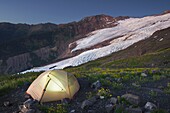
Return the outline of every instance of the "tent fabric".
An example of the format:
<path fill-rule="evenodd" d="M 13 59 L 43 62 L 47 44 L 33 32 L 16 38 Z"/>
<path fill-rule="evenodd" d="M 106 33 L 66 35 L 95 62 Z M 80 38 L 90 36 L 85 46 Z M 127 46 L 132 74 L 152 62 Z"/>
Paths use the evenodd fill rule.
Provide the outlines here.
<path fill-rule="evenodd" d="M 80 87 L 78 82 L 75 76 L 66 72 L 62 70 L 49 70 L 51 71 L 47 71 L 39 75 L 32 83 L 29 87 L 26 92 L 27 93 L 31 95 L 33 99 L 37 100 L 41 102 L 47 102 L 61 100 L 65 98 L 67 98 L 72 99 L 76 92 L 78 92 L 78 91 Z"/>

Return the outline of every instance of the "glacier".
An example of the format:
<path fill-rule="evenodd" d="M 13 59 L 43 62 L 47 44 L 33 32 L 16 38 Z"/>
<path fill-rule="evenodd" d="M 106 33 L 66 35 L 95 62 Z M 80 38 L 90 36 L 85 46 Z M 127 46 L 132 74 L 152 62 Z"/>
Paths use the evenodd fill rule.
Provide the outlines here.
<path fill-rule="evenodd" d="M 163 14 L 165 15 L 153 16 L 149 16 L 141 18 L 131 18 L 123 20 L 117 22 L 117 26 L 111 28 L 107 28 L 99 30 L 94 31 L 90 34 L 93 34 L 82 39 L 76 41 L 77 46 L 76 47 L 72 49 L 72 52 L 79 50 L 88 48 L 104 41 L 112 39 L 112 40 L 109 45 L 102 47 L 85 51 L 78 55 L 71 58 L 70 58 L 54 63 L 44 66 L 40 67 L 36 67 L 22 72 L 22 73 L 31 72 L 36 72 L 49 70 L 56 69 L 62 69 L 69 66 L 77 66 L 90 61 L 109 55 L 120 50 L 122 50 L 132 45 L 137 42 L 145 39 L 149 37 L 155 32 L 159 30 L 164 29 L 170 27 L 170 14 Z"/>

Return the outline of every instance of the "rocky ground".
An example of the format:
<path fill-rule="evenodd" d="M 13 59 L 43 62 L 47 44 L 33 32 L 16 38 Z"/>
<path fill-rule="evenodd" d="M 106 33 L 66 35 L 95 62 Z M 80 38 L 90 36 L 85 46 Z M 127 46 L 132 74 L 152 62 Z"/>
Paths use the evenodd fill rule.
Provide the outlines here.
<path fill-rule="evenodd" d="M 167 94 L 162 90 L 167 84 L 170 80 L 169 78 L 161 79 L 157 81 L 153 82 L 148 82 L 142 85 L 137 84 L 137 82 L 131 81 L 126 81 L 128 82 L 121 84 L 125 87 L 123 87 L 119 89 L 115 89 L 111 86 L 106 85 L 101 83 L 99 79 L 98 81 L 92 82 L 86 78 L 79 78 L 78 80 L 80 84 L 81 88 L 80 90 L 75 96 L 73 100 L 69 100 L 65 99 L 61 101 L 56 102 L 42 103 L 40 104 L 36 101 L 32 99 L 27 95 L 26 96 L 25 92 L 31 83 L 25 82 L 23 86 L 21 86 L 7 94 L 1 97 L 0 98 L 0 113 L 42 113 L 46 112 L 51 113 L 68 113 L 66 112 L 73 113 L 128 113 L 169 113 L 170 111 L 170 94 Z M 115 79 L 108 77 L 105 78 L 106 81 L 115 82 L 121 82 L 121 79 Z M 141 75 L 145 77 L 145 74 Z"/>

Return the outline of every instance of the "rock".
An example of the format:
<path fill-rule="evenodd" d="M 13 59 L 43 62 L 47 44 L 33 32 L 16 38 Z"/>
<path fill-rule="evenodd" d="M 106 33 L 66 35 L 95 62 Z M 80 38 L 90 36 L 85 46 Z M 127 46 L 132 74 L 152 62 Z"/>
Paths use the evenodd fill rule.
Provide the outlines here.
<path fill-rule="evenodd" d="M 64 104 L 68 104 L 70 101 L 70 99 L 66 98 L 65 98 L 60 101 Z"/>
<path fill-rule="evenodd" d="M 105 108 L 107 112 L 108 113 L 112 113 L 113 109 L 113 105 L 111 104 L 109 104 L 105 106 Z"/>
<path fill-rule="evenodd" d="M 142 113 L 142 112 L 141 108 L 127 108 L 124 110 L 128 113 Z"/>
<path fill-rule="evenodd" d="M 144 107 L 145 109 L 149 110 L 153 110 L 157 108 L 158 107 L 154 104 L 150 102 L 147 102 Z"/>
<path fill-rule="evenodd" d="M 5 102 L 4 103 L 5 108 L 6 107 L 11 105 L 12 104 L 8 101 L 7 101 Z"/>
<path fill-rule="evenodd" d="M 163 89 L 165 87 L 161 86 L 158 86 L 159 89 Z"/>
<path fill-rule="evenodd" d="M 111 82 L 112 82 L 112 78 L 108 77 L 106 77 L 105 80 L 107 80 Z"/>
<path fill-rule="evenodd" d="M 113 97 L 111 98 L 110 99 L 110 103 L 112 104 L 116 104 L 117 102 L 117 98 Z"/>
<path fill-rule="evenodd" d="M 14 111 L 11 113 L 19 113 L 19 111 Z"/>
<path fill-rule="evenodd" d="M 104 96 L 100 96 L 100 99 L 104 99 L 105 97 Z"/>
<path fill-rule="evenodd" d="M 93 110 L 88 110 L 87 113 L 95 113 L 95 111 Z"/>
<path fill-rule="evenodd" d="M 83 109 L 93 105 L 97 100 L 96 97 L 93 97 L 87 100 L 84 100 L 82 103 L 81 108 Z"/>
<path fill-rule="evenodd" d="M 26 108 L 31 108 L 34 103 L 35 102 L 31 99 L 26 100 L 23 104 L 24 104 Z"/>
<path fill-rule="evenodd" d="M 71 113 L 75 113 L 75 110 L 74 109 L 69 112 Z"/>
<path fill-rule="evenodd" d="M 116 83 L 117 82 L 121 82 L 123 80 L 120 78 L 115 78 Z"/>
<path fill-rule="evenodd" d="M 125 94 L 121 96 L 121 97 L 126 99 L 129 103 L 133 104 L 138 105 L 140 101 L 139 96 L 138 96 L 131 94 Z"/>
<path fill-rule="evenodd" d="M 139 87 L 141 86 L 135 83 L 132 83 L 132 86 Z"/>
<path fill-rule="evenodd" d="M 29 109 L 24 113 L 34 113 L 37 112 L 33 109 Z"/>
<path fill-rule="evenodd" d="M 25 113 L 29 110 L 24 106 L 26 105 L 19 105 L 19 110 L 23 113 Z"/>
<path fill-rule="evenodd" d="M 25 94 L 24 97 L 26 99 L 30 99 L 32 97 L 28 94 Z"/>
<path fill-rule="evenodd" d="M 148 74 L 142 73 L 141 72 L 141 76 L 146 77 L 147 75 Z"/>
<path fill-rule="evenodd" d="M 95 89 L 96 90 L 100 88 L 101 87 L 101 83 L 98 79 L 96 82 L 92 83 L 91 87 Z"/>
<path fill-rule="evenodd" d="M 86 100 L 82 102 L 81 108 L 84 109 L 86 107 L 88 107 L 92 105 L 92 103 L 88 100 Z"/>

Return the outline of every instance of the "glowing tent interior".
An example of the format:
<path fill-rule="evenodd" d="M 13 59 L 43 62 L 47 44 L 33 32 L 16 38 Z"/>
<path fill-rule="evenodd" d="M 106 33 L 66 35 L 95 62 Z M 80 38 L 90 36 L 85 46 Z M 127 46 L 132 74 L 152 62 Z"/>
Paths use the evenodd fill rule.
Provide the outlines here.
<path fill-rule="evenodd" d="M 40 102 L 47 102 L 61 100 L 65 98 L 67 98 L 72 99 L 76 92 L 78 92 L 78 91 L 80 87 L 78 82 L 75 76 L 66 72 L 62 70 L 51 70 L 43 73 L 38 76 L 29 87 L 26 92 L 27 94 L 31 95 L 33 99 L 38 100 Z"/>

